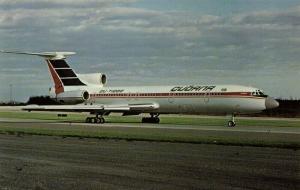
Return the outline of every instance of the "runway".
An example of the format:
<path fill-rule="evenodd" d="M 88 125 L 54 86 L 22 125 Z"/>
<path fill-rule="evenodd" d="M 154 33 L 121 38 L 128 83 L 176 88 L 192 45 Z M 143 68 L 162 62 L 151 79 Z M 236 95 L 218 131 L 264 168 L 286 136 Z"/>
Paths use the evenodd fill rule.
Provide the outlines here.
<path fill-rule="evenodd" d="M 239 126 L 232 128 L 221 126 L 208 126 L 157 124 L 125 123 L 88 124 L 84 123 L 58 122 L 50 120 L 28 119 L 14 119 L 0 118 L 0 130 L 4 130 L 0 136 L 0 189 L 299 189 L 300 157 L 299 148 L 279 147 L 289 144 L 294 145 L 299 144 L 300 134 L 298 127 L 279 127 L 267 126 L 263 127 L 251 126 Z M 65 134 L 71 134 L 76 137 L 70 137 Z M 218 143 L 223 141 L 226 146 Z M 18 132 L 4 132 L 5 130 Z M 235 147 L 230 145 L 236 143 Z"/>
<path fill-rule="evenodd" d="M 250 126 L 252 127 L 246 126 L 236 127 L 230 128 L 226 126 L 205 126 L 185 125 L 178 125 L 162 124 L 164 125 L 156 124 L 146 124 L 144 123 L 132 125 L 133 124 L 115 124 L 107 123 L 99 126 L 108 127 L 125 127 L 130 128 L 134 127 L 141 128 L 151 128 L 168 129 L 189 130 L 187 129 L 194 130 L 217 131 L 223 131 L 244 132 L 249 132 L 266 133 L 266 132 L 270 133 L 274 133 L 285 134 L 283 133 L 292 134 L 300 134 L 300 128 L 288 127 L 285 128 L 275 127 L 266 126 L 261 128 L 262 127 Z M 79 123 L 74 125 L 85 125 L 93 126 L 96 124 L 92 124 Z"/>
<path fill-rule="evenodd" d="M 0 189 L 130 189 L 231 189 L 299 189 L 299 151 L 285 149 L 258 147 L 226 146 L 218 145 L 134 141 L 86 139 L 43 136 L 32 136 L 28 135 L 22 136 L 0 134 Z"/>

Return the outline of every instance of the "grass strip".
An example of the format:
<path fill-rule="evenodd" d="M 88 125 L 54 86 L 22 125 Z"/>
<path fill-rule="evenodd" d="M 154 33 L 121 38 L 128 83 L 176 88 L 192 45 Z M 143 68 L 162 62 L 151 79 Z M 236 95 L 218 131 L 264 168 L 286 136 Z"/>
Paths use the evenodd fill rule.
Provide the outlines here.
<path fill-rule="evenodd" d="M 0 118 L 23 119 L 33 119 L 46 120 L 56 122 L 84 122 L 87 115 L 83 114 L 68 114 L 68 117 L 60 118 L 57 117 L 57 114 L 53 113 L 28 112 L 5 111 L 7 112 L 0 112 Z M 209 118 L 198 117 L 171 116 L 166 117 L 162 115 L 160 124 L 192 125 L 215 126 L 223 126 L 227 124 L 228 118 L 224 117 L 207 117 Z M 284 119 L 280 120 L 276 119 L 272 120 L 268 118 L 269 119 L 253 119 L 241 118 L 237 117 L 237 121 L 238 125 L 243 126 L 264 126 L 287 127 L 300 127 L 300 120 L 292 120 Z M 130 123 L 132 124 L 141 122 L 141 116 L 129 116 L 125 117 L 119 116 L 107 116 L 105 118 L 107 123 Z"/>
<path fill-rule="evenodd" d="M 300 148 L 299 135 L 285 134 L 284 135 L 263 133 L 262 134 L 245 132 L 226 132 L 187 130 L 165 129 L 157 129 L 135 128 L 109 127 L 92 128 L 79 126 L 67 128 L 66 127 L 58 128 L 28 127 L 24 128 L 20 127 L 12 127 L 0 126 L 0 133 L 20 136 L 25 135 L 38 135 L 66 137 L 91 138 L 102 139 L 127 140 L 128 141 L 147 141 L 179 143 L 211 144 L 222 145 L 248 146 L 261 147 L 271 147 L 292 149 L 297 150 Z"/>

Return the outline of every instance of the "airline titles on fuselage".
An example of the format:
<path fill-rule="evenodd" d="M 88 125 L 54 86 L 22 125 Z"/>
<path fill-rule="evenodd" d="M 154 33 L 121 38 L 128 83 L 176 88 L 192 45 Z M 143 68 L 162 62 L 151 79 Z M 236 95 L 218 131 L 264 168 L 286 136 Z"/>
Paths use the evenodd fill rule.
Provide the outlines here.
<path fill-rule="evenodd" d="M 171 92 L 184 91 L 189 91 L 187 92 L 194 91 L 209 91 L 213 90 L 216 86 L 196 86 L 190 85 L 188 86 L 177 86 L 173 88 L 170 90 Z"/>
<path fill-rule="evenodd" d="M 191 85 L 187 86 L 176 86 L 171 89 L 170 92 L 191 92 L 195 91 L 193 92 L 205 91 L 209 91 L 213 90 L 216 86 L 198 86 Z M 122 93 L 126 91 L 123 89 L 102 89 L 98 92 L 101 93 Z"/>
<path fill-rule="evenodd" d="M 120 93 L 124 92 L 124 89 L 102 89 L 104 90 L 100 90 L 99 93 Z"/>

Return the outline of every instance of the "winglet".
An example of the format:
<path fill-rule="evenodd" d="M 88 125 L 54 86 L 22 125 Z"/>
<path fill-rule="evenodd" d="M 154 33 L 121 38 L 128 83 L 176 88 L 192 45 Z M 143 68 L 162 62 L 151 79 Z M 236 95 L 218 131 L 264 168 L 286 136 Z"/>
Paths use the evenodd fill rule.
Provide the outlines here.
<path fill-rule="evenodd" d="M 32 55 L 36 55 L 44 58 L 50 60 L 55 60 L 64 59 L 68 56 L 76 54 L 75 52 L 38 52 L 36 53 L 32 52 L 28 52 L 12 51 L 8 51 L 0 50 L 1 53 L 8 53 L 17 54 Z"/>

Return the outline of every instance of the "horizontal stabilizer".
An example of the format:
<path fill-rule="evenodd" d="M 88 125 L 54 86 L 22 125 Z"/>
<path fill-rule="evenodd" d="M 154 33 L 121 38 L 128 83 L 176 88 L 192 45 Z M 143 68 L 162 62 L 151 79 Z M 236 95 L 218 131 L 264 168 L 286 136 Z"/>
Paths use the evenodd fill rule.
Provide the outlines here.
<path fill-rule="evenodd" d="M 8 53 L 17 54 L 30 55 L 34 55 L 42 57 L 46 59 L 54 60 L 61 59 L 65 59 L 67 55 L 68 56 L 76 54 L 75 52 L 38 52 L 36 53 L 32 52 L 28 52 L 12 51 L 8 51 L 0 50 L 1 53 Z"/>

